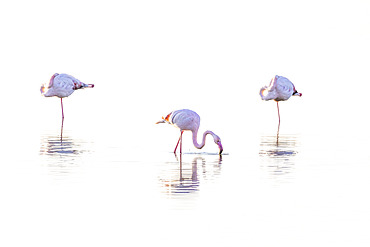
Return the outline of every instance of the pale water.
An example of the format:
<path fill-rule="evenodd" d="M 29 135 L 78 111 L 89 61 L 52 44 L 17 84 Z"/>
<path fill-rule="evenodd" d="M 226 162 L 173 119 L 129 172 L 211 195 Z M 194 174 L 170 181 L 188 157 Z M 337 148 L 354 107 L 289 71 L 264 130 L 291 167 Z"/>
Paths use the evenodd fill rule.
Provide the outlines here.
<path fill-rule="evenodd" d="M 144 144 L 145 149 L 126 144 L 126 140 L 118 141 L 112 137 L 105 139 L 92 133 L 90 137 L 70 129 L 66 121 L 62 141 L 58 129 L 43 131 L 39 134 L 22 132 L 17 138 L 10 134 L 4 136 L 3 142 L 11 146 L 1 157 L 0 187 L 2 202 L 0 207 L 2 235 L 1 241 L 8 246 L 23 246 L 36 244 L 40 246 L 145 246 L 156 243 L 165 246 L 322 246 L 367 246 L 370 242 L 368 231 L 370 220 L 368 193 L 370 168 L 370 156 L 368 150 L 368 136 L 326 136 L 322 133 L 316 134 L 284 134 L 282 129 L 278 137 L 273 133 L 250 134 L 239 148 L 230 149 L 224 141 L 225 155 L 217 155 L 217 147 L 209 138 L 207 151 L 197 150 L 191 146 L 190 134 L 184 134 L 184 155 L 175 155 L 171 152 L 177 140 L 171 126 L 153 125 L 173 137 L 171 145 L 157 140 L 157 145 Z"/>
<path fill-rule="evenodd" d="M 2 37 L 0 47 L 1 80 L 0 115 L 0 246 L 76 247 L 89 246 L 248 246 L 256 247 L 370 246 L 370 189 L 369 113 L 370 4 L 366 1 L 330 1 L 314 0 L 306 4 L 290 0 L 274 1 L 107 1 L 103 3 L 79 0 L 58 2 L 22 1 L 7 1 L 1 6 Z M 209 136 L 203 150 L 193 148 L 190 133 L 184 133 L 183 156 L 172 154 L 180 132 L 172 126 L 154 124 L 171 111 L 183 108 L 193 109 L 201 116 L 200 131 L 211 130 L 221 137 L 225 153 L 219 157 L 217 147 Z M 60 98 L 41 98 L 39 88 L 55 73 L 68 73 L 86 83 L 95 83 L 95 88 L 77 91 L 64 100 L 65 121 L 62 141 L 60 134 L 61 119 Z M 302 95 L 280 103 L 281 125 L 278 138 L 276 102 L 261 102 L 258 92 L 276 74 L 289 78 Z"/>

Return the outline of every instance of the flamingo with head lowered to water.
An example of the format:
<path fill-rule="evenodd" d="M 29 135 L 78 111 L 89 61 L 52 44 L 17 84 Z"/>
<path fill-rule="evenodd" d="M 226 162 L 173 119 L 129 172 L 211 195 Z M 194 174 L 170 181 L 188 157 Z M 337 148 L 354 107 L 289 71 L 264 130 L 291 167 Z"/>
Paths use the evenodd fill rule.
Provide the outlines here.
<path fill-rule="evenodd" d="M 182 135 L 185 130 L 188 130 L 192 132 L 192 137 L 194 146 L 198 149 L 204 148 L 205 143 L 206 135 L 210 134 L 213 138 L 215 143 L 219 146 L 219 154 L 221 154 L 223 150 L 220 137 L 211 131 L 207 130 L 203 134 L 202 144 L 198 144 L 197 139 L 198 130 L 200 125 L 200 119 L 199 115 L 195 112 L 191 110 L 185 109 L 177 110 L 170 113 L 165 117 L 162 117 L 162 119 L 156 123 L 168 123 L 180 129 L 180 136 L 174 151 L 175 154 L 179 143 L 180 143 L 180 155 L 182 152 Z"/>

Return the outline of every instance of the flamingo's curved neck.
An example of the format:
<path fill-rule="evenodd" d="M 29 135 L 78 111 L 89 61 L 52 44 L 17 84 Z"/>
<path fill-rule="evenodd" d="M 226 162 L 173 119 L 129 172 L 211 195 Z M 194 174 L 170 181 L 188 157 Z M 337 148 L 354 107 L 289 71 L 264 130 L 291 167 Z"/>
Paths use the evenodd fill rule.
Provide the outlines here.
<path fill-rule="evenodd" d="M 200 149 L 204 147 L 206 138 L 206 135 L 209 134 L 213 136 L 213 138 L 215 138 L 215 134 L 211 131 L 208 130 L 203 133 L 203 136 L 201 144 L 198 144 L 197 139 L 198 130 L 194 130 L 193 132 L 192 130 L 192 138 L 194 146 L 198 149 Z"/>

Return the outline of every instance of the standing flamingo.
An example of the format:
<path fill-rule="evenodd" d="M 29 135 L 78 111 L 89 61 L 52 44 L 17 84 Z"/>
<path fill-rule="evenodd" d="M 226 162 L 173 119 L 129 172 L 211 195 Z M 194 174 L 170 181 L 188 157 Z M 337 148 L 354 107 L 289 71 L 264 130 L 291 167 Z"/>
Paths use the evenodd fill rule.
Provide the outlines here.
<path fill-rule="evenodd" d="M 190 130 L 192 133 L 192 137 L 194 146 L 199 149 L 203 148 L 205 144 L 206 135 L 208 134 L 212 135 L 214 141 L 218 146 L 220 151 L 219 154 L 221 154 L 223 150 L 222 144 L 221 143 L 221 139 L 215 134 L 211 131 L 207 130 L 203 134 L 202 144 L 198 144 L 197 139 L 198 130 L 200 125 L 200 119 L 199 115 L 195 112 L 187 109 L 183 109 L 181 110 L 177 110 L 170 113 L 164 118 L 156 123 L 167 123 L 171 124 L 180 129 L 180 136 L 174 151 L 175 154 L 180 141 L 180 155 L 182 152 L 182 135 L 185 130 Z"/>
<path fill-rule="evenodd" d="M 292 96 L 302 96 L 302 94 L 297 92 L 296 88 L 295 87 L 291 81 L 284 77 L 276 75 L 271 81 L 269 86 L 265 86 L 260 89 L 260 95 L 262 99 L 267 101 L 272 99 L 276 101 L 277 103 L 278 114 L 279 120 L 278 130 L 279 130 L 280 124 L 280 119 L 279 106 L 278 102 L 287 100 Z"/>
<path fill-rule="evenodd" d="M 62 131 L 63 129 L 64 116 L 63 107 L 63 103 L 62 98 L 67 97 L 72 94 L 75 90 L 84 88 L 88 87 L 89 88 L 93 88 L 95 84 L 87 84 L 83 83 L 77 79 L 72 76 L 65 74 L 61 74 L 55 73 L 51 78 L 49 82 L 42 85 L 40 91 L 41 89 L 41 94 L 46 97 L 50 97 L 55 96 L 59 97 L 61 99 L 62 119 Z"/>

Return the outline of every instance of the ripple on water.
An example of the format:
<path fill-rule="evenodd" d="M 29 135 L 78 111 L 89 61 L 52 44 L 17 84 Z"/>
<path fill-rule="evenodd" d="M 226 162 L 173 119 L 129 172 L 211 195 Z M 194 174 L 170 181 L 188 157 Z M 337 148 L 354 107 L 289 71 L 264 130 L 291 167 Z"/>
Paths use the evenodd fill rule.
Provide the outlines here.
<path fill-rule="evenodd" d="M 299 149 L 300 145 L 299 136 L 295 135 L 280 135 L 278 136 L 261 136 L 259 156 L 260 156 L 260 167 L 268 172 L 268 174 L 274 177 L 291 174 L 294 170 L 295 161 L 295 157 L 299 154 Z"/>
<path fill-rule="evenodd" d="M 53 175 L 64 175 L 72 173 L 77 167 L 81 166 L 81 161 L 83 156 L 91 152 L 90 145 L 91 144 L 79 139 L 75 139 L 67 135 L 63 135 L 63 139 L 59 136 L 55 135 L 45 135 L 41 137 L 40 144 L 40 152 L 41 164 L 49 169 L 49 173 Z"/>
<path fill-rule="evenodd" d="M 161 166 L 161 171 L 159 177 L 159 183 L 163 193 L 167 195 L 170 198 L 178 198 L 188 194 L 195 193 L 199 191 L 202 183 L 206 183 L 215 180 L 220 176 L 221 172 L 222 156 L 218 156 L 215 160 L 213 156 L 207 156 L 199 154 L 190 155 L 184 154 L 185 155 L 175 156 L 174 161 L 167 162 Z M 212 157 L 212 159 L 208 158 Z"/>

